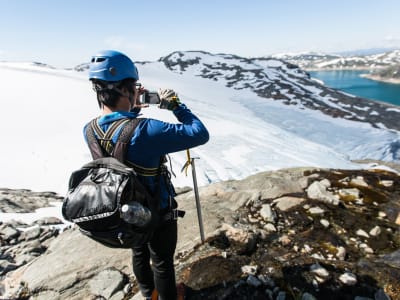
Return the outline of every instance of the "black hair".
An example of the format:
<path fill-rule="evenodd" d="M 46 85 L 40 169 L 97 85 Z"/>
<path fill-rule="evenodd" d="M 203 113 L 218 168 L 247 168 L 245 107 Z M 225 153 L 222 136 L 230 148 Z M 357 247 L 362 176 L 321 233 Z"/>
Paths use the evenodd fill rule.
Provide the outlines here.
<path fill-rule="evenodd" d="M 94 79 L 92 80 L 93 88 L 96 91 L 98 103 L 101 108 L 102 103 L 103 104 L 111 108 L 115 108 L 119 99 L 122 94 L 121 91 L 123 88 L 127 89 L 129 93 L 133 93 L 133 89 L 135 86 L 135 80 L 131 78 L 126 78 L 121 81 L 115 82 L 110 82 Z"/>

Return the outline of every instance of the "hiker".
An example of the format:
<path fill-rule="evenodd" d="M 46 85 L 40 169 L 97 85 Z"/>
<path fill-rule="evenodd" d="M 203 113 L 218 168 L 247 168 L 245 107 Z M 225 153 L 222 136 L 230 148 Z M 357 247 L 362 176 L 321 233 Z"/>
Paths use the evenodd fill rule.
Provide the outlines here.
<path fill-rule="evenodd" d="M 153 291 L 158 291 L 160 300 L 177 300 L 177 292 L 174 265 L 174 254 L 177 242 L 177 214 L 179 213 L 175 199 L 175 191 L 170 179 L 170 174 L 164 164 L 165 155 L 204 144 L 209 140 L 209 133 L 201 121 L 182 103 L 175 92 L 170 89 L 160 89 L 158 93 L 163 104 L 160 108 L 171 110 L 180 123 L 174 124 L 152 119 L 143 119 L 136 128 L 129 145 L 125 163 L 134 169 L 142 182 L 153 195 L 160 195 L 160 212 L 163 217 L 149 242 L 132 249 L 133 257 L 132 256 L 133 270 L 141 292 L 145 299 L 151 299 Z M 139 99 L 140 95 L 143 91 L 143 87 L 139 88 L 137 82 L 139 78 L 138 71 L 133 61 L 121 52 L 110 50 L 106 50 L 98 53 L 92 57 L 89 72 L 89 78 L 97 95 L 97 99 L 102 113 L 98 120 L 98 124 L 105 132 L 115 121 L 125 118 L 133 119 L 138 117 L 141 106 Z M 120 131 L 117 129 L 111 140 L 115 142 Z"/>

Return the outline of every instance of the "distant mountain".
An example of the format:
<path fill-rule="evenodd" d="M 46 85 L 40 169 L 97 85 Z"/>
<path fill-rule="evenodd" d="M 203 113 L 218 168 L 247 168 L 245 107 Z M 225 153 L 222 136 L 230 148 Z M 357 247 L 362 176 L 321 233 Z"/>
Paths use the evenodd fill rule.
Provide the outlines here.
<path fill-rule="evenodd" d="M 284 54 L 271 55 L 271 58 L 283 59 L 288 62 L 296 65 L 306 70 L 317 69 L 373 69 L 385 67 L 400 63 L 400 50 L 392 50 L 394 51 L 383 52 L 375 54 L 365 55 L 338 55 L 315 53 Z"/>
<path fill-rule="evenodd" d="M 320 61 L 342 61 L 337 56 L 318 54 L 304 54 L 293 56 L 296 60 L 290 60 L 288 55 L 283 55 L 272 58 L 245 58 L 229 54 L 213 54 L 201 51 L 189 51 L 187 52 L 174 52 L 160 59 L 169 70 L 181 74 L 191 71 L 196 76 L 224 83 L 228 87 L 238 90 L 250 90 L 260 97 L 281 102 L 290 106 L 295 106 L 303 109 L 318 110 L 331 117 L 369 123 L 375 127 L 384 126 L 391 129 L 400 130 L 400 124 L 398 120 L 400 110 L 392 109 L 386 104 L 359 98 L 328 87 L 310 78 L 309 74 L 293 63 L 302 59 L 308 62 L 315 61 L 316 65 Z M 400 51 L 376 56 L 383 62 L 400 58 Z"/>
<path fill-rule="evenodd" d="M 369 74 L 364 77 L 367 77 L 376 80 L 380 80 L 388 82 L 399 83 L 400 83 L 400 64 L 396 64 L 398 65 L 394 65 L 386 67 L 382 69 L 375 70 Z"/>
<path fill-rule="evenodd" d="M 398 47 L 389 47 L 385 48 L 381 47 L 375 47 L 377 48 L 372 48 L 360 49 L 345 51 L 334 53 L 343 56 L 361 56 L 378 54 L 382 53 L 389 52 L 396 50 L 398 50 Z"/>

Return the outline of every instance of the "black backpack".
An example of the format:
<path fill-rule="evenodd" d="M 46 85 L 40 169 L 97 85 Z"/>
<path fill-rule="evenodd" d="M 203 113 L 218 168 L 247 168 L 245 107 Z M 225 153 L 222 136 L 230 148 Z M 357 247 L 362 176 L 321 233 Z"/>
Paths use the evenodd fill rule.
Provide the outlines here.
<path fill-rule="evenodd" d="M 124 163 L 128 145 L 134 131 L 141 119 L 124 119 L 113 122 L 105 134 L 97 124 L 97 119 L 93 119 L 86 128 L 86 134 L 90 150 L 94 160 L 86 164 L 70 176 L 68 191 L 62 206 L 62 214 L 65 219 L 78 225 L 81 232 L 96 241 L 106 246 L 116 248 L 130 248 L 141 245 L 149 240 L 160 220 L 159 211 L 159 194 L 151 195 L 143 184 L 138 179 L 135 171 Z M 120 210 L 122 205 L 131 201 L 136 201 L 150 209 L 152 217 L 150 223 L 145 227 L 138 227 L 124 221 L 120 216 Z M 115 145 L 111 141 L 112 136 L 122 126 L 121 132 Z M 97 140 L 94 131 L 98 134 L 101 139 Z"/>

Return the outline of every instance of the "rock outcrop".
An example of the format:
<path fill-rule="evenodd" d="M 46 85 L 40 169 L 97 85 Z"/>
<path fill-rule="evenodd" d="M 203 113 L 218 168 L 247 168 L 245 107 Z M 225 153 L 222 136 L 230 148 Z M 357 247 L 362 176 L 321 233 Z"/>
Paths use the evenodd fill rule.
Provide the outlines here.
<path fill-rule="evenodd" d="M 201 244 L 193 191 L 187 191 L 179 195 L 177 199 L 182 209 L 186 210 L 186 217 L 179 221 L 179 239 L 176 255 L 177 278 L 186 284 L 191 299 L 400 299 L 400 178 L 398 174 L 380 170 L 332 170 L 305 168 L 295 168 L 257 174 L 243 180 L 222 182 L 199 188 L 206 241 Z M 132 274 L 130 251 L 105 248 L 80 234 L 76 228 L 68 228 L 58 235 L 41 241 L 45 233 L 44 225 L 39 225 L 30 232 L 20 230 L 20 224 L 1 224 L 0 236 L 1 240 L 2 281 L 0 289 L 0 299 L 139 299 L 136 281 Z M 21 263 L 23 256 L 27 253 L 35 253 L 34 258 Z M 27 244 L 35 240 L 37 248 L 29 248 Z M 16 249 L 40 249 L 42 250 L 17 251 Z M 312 192 L 317 184 L 317 193 Z"/>

